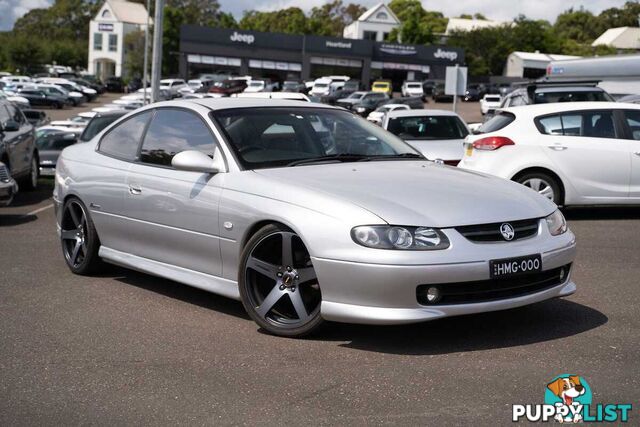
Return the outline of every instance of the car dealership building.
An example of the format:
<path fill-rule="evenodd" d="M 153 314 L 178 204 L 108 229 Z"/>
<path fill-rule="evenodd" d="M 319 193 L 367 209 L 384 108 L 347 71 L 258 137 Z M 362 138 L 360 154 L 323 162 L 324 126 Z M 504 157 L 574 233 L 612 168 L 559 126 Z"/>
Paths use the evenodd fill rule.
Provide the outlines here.
<path fill-rule="evenodd" d="M 200 74 L 225 73 L 266 77 L 280 81 L 287 79 L 312 79 L 329 75 L 347 75 L 366 84 L 378 78 L 391 79 L 397 89 L 406 80 L 444 79 L 446 66 L 464 63 L 464 53 L 462 49 L 445 46 L 410 45 L 364 40 L 304 35 L 296 35 L 183 25 L 180 32 L 180 75 L 186 79 Z"/>

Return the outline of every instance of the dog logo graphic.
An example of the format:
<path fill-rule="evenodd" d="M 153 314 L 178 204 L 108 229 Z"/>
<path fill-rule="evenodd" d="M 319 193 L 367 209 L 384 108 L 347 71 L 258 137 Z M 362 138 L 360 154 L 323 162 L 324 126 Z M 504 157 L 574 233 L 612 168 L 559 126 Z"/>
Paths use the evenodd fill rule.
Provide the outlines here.
<path fill-rule="evenodd" d="M 563 407 L 569 408 L 582 408 L 582 405 L 591 405 L 591 392 L 588 385 L 584 379 L 576 375 L 563 375 L 554 379 L 551 383 L 547 384 L 547 388 L 545 396 L 545 403 L 554 405 L 558 408 L 563 409 Z M 583 421 L 581 413 L 570 410 L 568 411 L 558 411 L 554 419 L 559 423 L 570 422 L 577 423 Z"/>

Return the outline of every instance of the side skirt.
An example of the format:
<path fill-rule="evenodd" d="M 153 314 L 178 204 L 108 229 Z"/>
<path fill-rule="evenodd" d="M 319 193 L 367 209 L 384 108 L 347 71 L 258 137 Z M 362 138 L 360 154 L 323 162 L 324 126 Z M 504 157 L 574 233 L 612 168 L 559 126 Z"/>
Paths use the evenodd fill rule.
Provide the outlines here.
<path fill-rule="evenodd" d="M 99 256 L 107 262 L 149 274 L 169 279 L 184 284 L 227 297 L 236 300 L 240 300 L 240 297 L 237 282 L 222 278 L 156 261 L 119 251 L 101 245 L 99 252 Z"/>

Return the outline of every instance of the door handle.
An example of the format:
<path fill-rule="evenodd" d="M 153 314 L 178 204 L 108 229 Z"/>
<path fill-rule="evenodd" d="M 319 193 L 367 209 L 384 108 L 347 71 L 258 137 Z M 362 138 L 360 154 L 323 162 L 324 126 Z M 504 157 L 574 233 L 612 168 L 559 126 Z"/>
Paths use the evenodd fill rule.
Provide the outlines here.
<path fill-rule="evenodd" d="M 138 195 L 142 193 L 142 189 L 140 187 L 132 185 L 131 186 L 130 184 L 129 189 L 130 194 L 134 195 Z"/>
<path fill-rule="evenodd" d="M 549 148 L 555 151 L 563 151 L 567 149 L 568 147 L 560 145 L 552 145 L 554 146 L 549 146 Z"/>

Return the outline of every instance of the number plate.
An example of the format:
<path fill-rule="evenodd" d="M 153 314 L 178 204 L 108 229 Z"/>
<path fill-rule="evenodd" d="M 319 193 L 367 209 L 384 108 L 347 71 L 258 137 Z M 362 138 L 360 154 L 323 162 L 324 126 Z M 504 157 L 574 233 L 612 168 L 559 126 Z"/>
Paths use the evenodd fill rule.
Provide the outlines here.
<path fill-rule="evenodd" d="M 510 277 L 533 273 L 541 271 L 542 265 L 541 256 L 539 255 L 533 255 L 521 257 L 495 260 L 490 260 L 490 278 L 495 278 Z"/>

